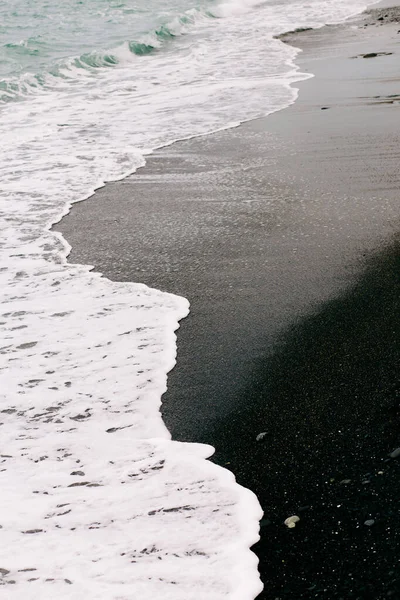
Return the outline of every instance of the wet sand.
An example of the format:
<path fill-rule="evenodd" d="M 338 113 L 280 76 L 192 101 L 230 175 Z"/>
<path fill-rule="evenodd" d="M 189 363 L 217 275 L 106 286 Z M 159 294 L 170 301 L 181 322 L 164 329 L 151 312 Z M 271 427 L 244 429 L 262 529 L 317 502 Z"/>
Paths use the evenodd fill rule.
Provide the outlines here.
<path fill-rule="evenodd" d="M 265 511 L 260 542 L 256 547 L 265 588 L 261 598 L 400 598 L 399 555 L 400 545 L 399 460 L 387 455 L 400 445 L 399 356 L 400 79 L 398 67 L 400 44 L 398 10 L 386 9 L 367 13 L 360 26 L 333 26 L 285 37 L 304 51 L 297 61 L 302 70 L 314 73 L 316 78 L 300 83 L 300 98 L 291 108 L 228 131 L 180 143 L 156 152 L 136 175 L 101 189 L 94 197 L 80 204 L 57 226 L 72 246 L 71 261 L 92 264 L 111 279 L 139 281 L 186 297 L 191 301 L 191 313 L 178 332 L 178 364 L 169 376 L 163 407 L 163 417 L 175 439 L 212 443 L 216 449 L 215 460 L 233 470 L 239 482 L 255 491 Z M 285 518 L 294 514 L 301 516 L 294 530 L 282 525 Z"/>

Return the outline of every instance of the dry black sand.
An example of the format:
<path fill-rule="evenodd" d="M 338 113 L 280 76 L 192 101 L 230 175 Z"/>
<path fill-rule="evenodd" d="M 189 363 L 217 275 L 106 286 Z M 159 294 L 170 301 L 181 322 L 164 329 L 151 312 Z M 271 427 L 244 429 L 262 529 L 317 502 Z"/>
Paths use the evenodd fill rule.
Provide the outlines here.
<path fill-rule="evenodd" d="M 400 460 L 387 455 L 400 445 L 399 355 L 400 190 L 400 35 L 397 8 L 370 12 L 357 30 L 342 25 L 285 38 L 305 49 L 299 60 L 300 68 L 317 74 L 314 79 L 301 83 L 299 101 L 287 110 L 229 131 L 175 145 L 155 153 L 136 175 L 100 190 L 93 199 L 76 206 L 58 227 L 73 247 L 71 261 L 92 264 L 111 279 L 137 281 L 188 297 L 193 308 L 178 333 L 178 363 L 169 377 L 163 408 L 164 418 L 175 439 L 211 443 L 216 449 L 215 460 L 233 471 L 240 483 L 256 492 L 264 510 L 258 553 L 266 600 L 285 598 L 367 599 L 400 598 Z M 294 529 L 285 528 L 283 520 L 294 513 L 301 519 Z"/>

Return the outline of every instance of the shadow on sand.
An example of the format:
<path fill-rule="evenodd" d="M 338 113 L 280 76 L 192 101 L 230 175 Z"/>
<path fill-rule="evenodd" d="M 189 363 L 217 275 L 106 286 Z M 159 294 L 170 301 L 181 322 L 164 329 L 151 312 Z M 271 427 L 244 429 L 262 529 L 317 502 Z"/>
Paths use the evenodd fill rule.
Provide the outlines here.
<path fill-rule="evenodd" d="M 400 577 L 398 567 L 400 544 L 400 459 L 390 459 L 387 454 L 400 445 L 399 346 L 400 332 L 399 305 L 400 243 L 398 239 L 394 244 L 372 259 L 356 286 L 343 296 L 325 304 L 315 313 L 292 327 L 283 337 L 274 355 L 260 361 L 243 393 L 240 407 L 211 432 L 210 440 L 218 440 L 215 461 L 233 470 L 239 482 L 257 494 L 265 513 L 261 526 L 261 541 L 254 548 L 260 558 L 260 570 L 266 588 L 261 597 L 269 600 L 279 598 L 363 598 L 400 597 Z M 285 518 L 296 513 L 301 520 L 293 530 L 282 524 Z M 261 433 L 266 434 L 257 442 L 256 437 Z"/>

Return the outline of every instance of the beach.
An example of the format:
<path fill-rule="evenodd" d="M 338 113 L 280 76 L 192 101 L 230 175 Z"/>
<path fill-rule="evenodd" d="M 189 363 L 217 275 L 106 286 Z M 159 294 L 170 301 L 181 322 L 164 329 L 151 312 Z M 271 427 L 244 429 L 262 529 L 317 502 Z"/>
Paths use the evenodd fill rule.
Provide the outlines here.
<path fill-rule="evenodd" d="M 264 510 L 259 544 L 255 547 L 264 588 L 260 598 L 400 598 L 398 574 L 399 528 L 399 460 L 394 452 L 400 445 L 398 379 L 399 339 L 399 156 L 400 94 L 398 64 L 400 20 L 397 8 L 379 8 L 346 23 L 284 36 L 284 41 L 304 50 L 296 59 L 301 71 L 315 76 L 298 84 L 298 100 L 286 110 L 211 135 L 179 142 L 148 155 L 146 166 L 124 180 L 106 185 L 87 201 L 77 204 L 56 227 L 72 246 L 69 262 L 91 265 L 113 281 L 135 281 L 189 298 L 191 311 L 178 330 L 176 366 L 170 374 L 162 408 L 163 419 L 175 440 L 206 443 L 216 447 L 214 461 L 232 471 L 239 483 L 255 492 Z M 284 525 L 285 519 L 295 514 L 301 518 L 293 529 Z"/>

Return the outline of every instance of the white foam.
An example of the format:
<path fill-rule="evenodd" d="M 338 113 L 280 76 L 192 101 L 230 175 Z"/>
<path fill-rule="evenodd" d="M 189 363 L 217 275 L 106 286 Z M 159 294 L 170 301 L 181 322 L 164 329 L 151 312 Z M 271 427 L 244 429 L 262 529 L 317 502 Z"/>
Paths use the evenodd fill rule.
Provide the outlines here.
<path fill-rule="evenodd" d="M 175 329 L 188 311 L 187 300 L 136 284 L 110 282 L 85 266 L 67 264 L 68 244 L 48 229 L 76 202 L 91 195 L 104 181 L 120 179 L 143 164 L 146 152 L 177 139 L 199 135 L 277 110 L 293 102 L 297 91 L 290 84 L 308 76 L 298 72 L 293 63 L 297 51 L 272 38 L 280 31 L 342 18 L 361 4 L 343 2 L 265 6 L 243 18 L 235 8 L 226 19 L 200 19 L 189 36 L 184 35 L 173 49 L 143 57 L 129 56 L 126 47 L 120 47 L 120 64 L 114 68 L 85 70 L 70 62 L 62 77 L 48 74 L 44 87 L 35 88 L 26 100 L 3 107 L 0 118 L 2 183 L 0 193 L 0 280 L 1 308 L 0 383 L 1 396 L 0 519 L 1 531 L 0 568 L 8 570 L 1 582 L 16 581 L 7 586 L 7 598 L 59 598 L 183 600 L 252 600 L 261 589 L 254 554 L 248 549 L 257 539 L 261 511 L 254 494 L 238 486 L 230 473 L 206 460 L 213 450 L 205 446 L 172 442 L 159 414 L 160 398 L 166 387 L 166 374 L 175 365 Z"/>
<path fill-rule="evenodd" d="M 256 559 L 247 548 L 257 540 L 259 506 L 253 494 L 237 486 L 231 474 L 205 460 L 213 452 L 210 447 L 172 442 L 158 412 L 162 392 L 166 390 L 166 373 L 173 367 L 175 354 L 175 329 L 188 310 L 187 300 L 136 284 L 113 283 L 89 271 L 87 267 L 64 264 L 62 239 L 47 233 L 35 241 L 32 220 L 27 222 L 16 249 L 15 236 L 3 242 L 0 282 L 2 293 L 0 368 L 1 412 L 0 486 L 1 530 L 0 567 L 9 571 L 1 582 L 17 582 L 7 587 L 7 598 L 169 598 L 177 600 L 207 598 L 253 598 L 260 588 L 256 573 Z M 238 571 L 231 575 L 232 563 Z"/>

